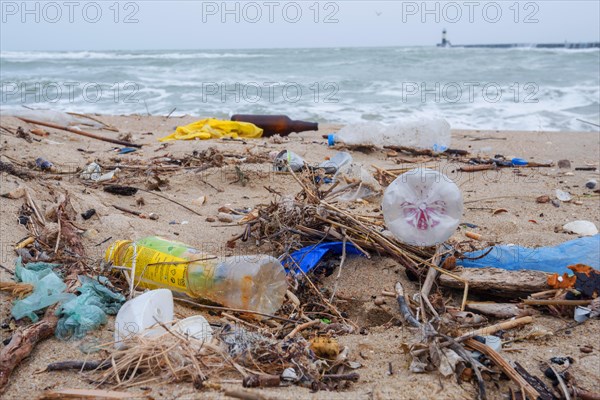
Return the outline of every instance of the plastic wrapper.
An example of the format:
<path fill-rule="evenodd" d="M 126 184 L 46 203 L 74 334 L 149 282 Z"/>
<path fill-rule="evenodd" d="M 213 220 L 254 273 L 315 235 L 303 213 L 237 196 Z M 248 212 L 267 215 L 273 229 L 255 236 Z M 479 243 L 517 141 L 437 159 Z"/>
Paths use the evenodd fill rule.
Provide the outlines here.
<path fill-rule="evenodd" d="M 336 174 L 332 180 L 338 181 L 339 185 L 332 191 L 332 195 L 335 195 L 335 199 L 339 201 L 348 202 L 363 200 L 372 200 L 378 197 L 381 193 L 381 186 L 369 172 L 359 164 L 351 163 L 343 166 Z"/>
<path fill-rule="evenodd" d="M 78 296 L 63 304 L 57 311 L 57 315 L 61 316 L 56 329 L 56 336 L 63 339 L 69 338 L 72 336 L 78 339 L 84 337 L 87 332 L 97 329 L 101 325 L 107 323 L 107 315 L 116 315 L 126 298 L 121 294 L 113 292 L 100 282 L 85 276 L 79 276 L 79 279 L 82 284 L 77 290 Z M 101 279 L 105 282 L 105 277 Z"/>
<path fill-rule="evenodd" d="M 15 301 L 12 308 L 11 313 L 16 320 L 26 317 L 30 318 L 32 322 L 37 322 L 39 318 L 36 312 L 44 309 L 61 301 L 66 301 L 76 296 L 64 292 L 66 285 L 63 281 L 52 269 L 59 265 L 40 262 L 36 263 L 29 263 L 26 267 L 22 265 L 20 256 L 17 260 L 15 270 L 15 277 L 17 281 L 32 284 L 34 288 L 32 293 L 23 299 Z"/>

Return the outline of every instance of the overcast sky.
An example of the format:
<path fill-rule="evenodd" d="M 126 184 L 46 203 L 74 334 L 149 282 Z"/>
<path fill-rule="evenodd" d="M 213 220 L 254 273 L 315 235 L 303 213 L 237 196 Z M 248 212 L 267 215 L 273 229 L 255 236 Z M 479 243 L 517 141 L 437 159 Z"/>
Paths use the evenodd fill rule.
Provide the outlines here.
<path fill-rule="evenodd" d="M 448 37 L 454 44 L 491 43 L 520 43 L 600 41 L 600 1 L 448 1 L 295 1 L 120 1 L 85 1 L 27 2 L 2 0 L 1 5 L 0 50 L 5 51 L 57 50 L 135 50 L 318 47 L 435 45 L 439 41 L 443 27 L 448 29 Z"/>

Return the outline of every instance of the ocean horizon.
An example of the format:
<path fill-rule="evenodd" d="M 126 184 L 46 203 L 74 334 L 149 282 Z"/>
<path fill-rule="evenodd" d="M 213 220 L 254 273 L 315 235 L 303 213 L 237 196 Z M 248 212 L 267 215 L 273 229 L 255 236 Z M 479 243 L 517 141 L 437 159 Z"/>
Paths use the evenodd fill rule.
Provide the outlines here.
<path fill-rule="evenodd" d="M 426 115 L 446 118 L 453 128 L 550 131 L 597 131 L 600 120 L 600 52 L 597 48 L 576 50 L 521 48 L 501 49 L 439 48 L 432 46 L 404 46 L 400 47 L 362 47 L 184 50 L 52 51 L 0 51 L 1 89 L 0 107 L 5 110 L 27 107 L 86 113 L 110 114 L 195 115 L 202 117 L 226 118 L 234 113 L 287 114 L 293 118 L 335 123 L 352 123 L 370 121 L 392 123 L 403 118 Z"/>

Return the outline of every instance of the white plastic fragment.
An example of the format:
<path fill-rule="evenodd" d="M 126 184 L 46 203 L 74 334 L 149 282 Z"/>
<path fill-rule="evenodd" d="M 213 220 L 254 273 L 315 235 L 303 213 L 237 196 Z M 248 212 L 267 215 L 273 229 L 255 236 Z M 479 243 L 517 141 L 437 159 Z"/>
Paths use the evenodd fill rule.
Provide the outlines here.
<path fill-rule="evenodd" d="M 566 232 L 576 234 L 582 236 L 593 236 L 599 233 L 599 232 L 596 226 L 593 222 L 582 220 L 574 221 L 568 223 L 563 226 L 563 230 Z"/>

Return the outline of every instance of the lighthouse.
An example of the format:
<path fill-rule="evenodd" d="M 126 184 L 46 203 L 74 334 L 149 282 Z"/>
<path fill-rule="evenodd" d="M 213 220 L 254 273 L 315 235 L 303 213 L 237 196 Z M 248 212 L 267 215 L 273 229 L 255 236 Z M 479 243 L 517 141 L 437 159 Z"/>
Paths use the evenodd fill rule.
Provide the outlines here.
<path fill-rule="evenodd" d="M 446 36 L 447 34 L 447 30 L 444 28 L 442 32 L 442 38 L 441 43 L 440 43 L 436 46 L 441 47 L 450 47 L 451 45 L 451 43 L 447 40 Z"/>

